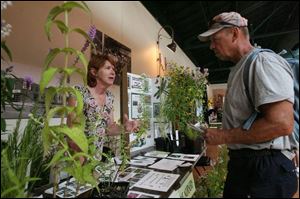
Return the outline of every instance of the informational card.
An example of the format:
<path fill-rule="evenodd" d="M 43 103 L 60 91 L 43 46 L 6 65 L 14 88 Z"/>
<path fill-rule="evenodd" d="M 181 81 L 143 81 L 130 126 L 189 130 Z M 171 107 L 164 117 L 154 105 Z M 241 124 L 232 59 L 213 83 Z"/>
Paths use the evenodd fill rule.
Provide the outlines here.
<path fill-rule="evenodd" d="M 156 158 L 151 157 L 139 156 L 135 156 L 137 157 L 133 157 L 133 159 L 138 160 L 144 160 L 151 161 L 155 161 L 158 159 Z"/>
<path fill-rule="evenodd" d="M 165 173 L 153 171 L 151 171 L 136 183 L 134 186 L 140 188 L 158 191 L 163 192 L 167 192 L 170 188 L 176 181 L 179 177 L 180 176 L 179 174 Z"/>
<path fill-rule="evenodd" d="M 144 156 L 147 156 L 159 158 L 164 158 L 168 156 L 169 152 L 161 151 L 151 151 L 146 153 L 145 152 Z"/>
<path fill-rule="evenodd" d="M 145 166 L 152 165 L 157 159 L 158 158 L 154 158 L 142 156 L 137 156 L 130 160 L 129 164 L 139 166 Z"/>
<path fill-rule="evenodd" d="M 200 157 L 200 155 L 194 154 L 187 154 L 177 153 L 173 153 L 171 154 L 166 158 L 172 159 L 185 161 L 189 161 L 196 162 Z"/>
<path fill-rule="evenodd" d="M 131 159 L 129 163 L 130 165 L 141 166 L 146 166 L 151 165 L 156 161 L 141 160 Z"/>
<path fill-rule="evenodd" d="M 183 161 L 177 160 L 165 159 L 161 159 L 161 160 L 150 166 L 148 166 L 148 168 L 157 169 L 161 170 L 172 171 L 176 169 L 177 167 L 183 163 L 185 162 Z"/>
<path fill-rule="evenodd" d="M 127 198 L 159 198 L 160 196 L 158 195 L 150 194 L 142 192 L 134 191 L 129 191 L 127 195 Z"/>

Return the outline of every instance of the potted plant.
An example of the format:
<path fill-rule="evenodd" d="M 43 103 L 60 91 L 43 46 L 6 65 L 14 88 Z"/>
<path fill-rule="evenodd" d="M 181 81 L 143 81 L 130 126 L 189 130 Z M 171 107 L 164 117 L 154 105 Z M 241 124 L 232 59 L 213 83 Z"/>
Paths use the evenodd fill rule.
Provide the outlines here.
<path fill-rule="evenodd" d="M 208 74 L 206 69 L 203 73 L 200 70 L 200 68 L 194 69 L 188 68 L 190 67 L 179 66 L 175 63 L 169 63 L 167 69 L 165 77 L 161 78 L 157 93 L 155 95 L 156 97 L 160 97 L 161 103 L 161 113 L 165 120 L 170 121 L 172 124 L 173 135 L 172 136 L 174 139 L 179 141 L 184 139 L 184 135 L 188 136 L 189 139 L 195 139 L 199 137 L 198 133 L 187 127 L 189 123 L 204 122 L 204 117 L 203 111 L 199 113 L 199 108 L 203 108 L 204 101 L 206 93 L 207 78 Z M 181 141 L 181 146 L 185 148 L 185 143 Z M 180 135 L 176 132 L 182 132 L 183 134 Z M 174 130 L 176 133 L 174 135 Z"/>

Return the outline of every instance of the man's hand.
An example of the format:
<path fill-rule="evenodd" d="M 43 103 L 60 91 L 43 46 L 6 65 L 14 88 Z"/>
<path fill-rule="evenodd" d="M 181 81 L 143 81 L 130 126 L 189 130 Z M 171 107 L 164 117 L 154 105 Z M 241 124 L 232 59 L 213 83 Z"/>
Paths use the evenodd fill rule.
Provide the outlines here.
<path fill-rule="evenodd" d="M 125 130 L 128 132 L 135 132 L 139 130 L 139 122 L 135 120 L 130 121 L 128 118 L 127 114 L 124 114 L 124 120 Z"/>
<path fill-rule="evenodd" d="M 208 128 L 204 130 L 204 138 L 207 144 L 214 145 L 218 145 L 225 144 L 225 135 L 223 131 L 219 129 L 212 128 Z"/>

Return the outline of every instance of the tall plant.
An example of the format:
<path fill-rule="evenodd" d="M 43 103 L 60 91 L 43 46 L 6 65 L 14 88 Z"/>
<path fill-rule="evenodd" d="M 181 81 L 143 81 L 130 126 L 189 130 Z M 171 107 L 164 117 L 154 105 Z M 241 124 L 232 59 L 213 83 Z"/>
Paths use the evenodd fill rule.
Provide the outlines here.
<path fill-rule="evenodd" d="M 93 171 L 98 162 L 92 157 L 95 152 L 95 148 L 91 143 L 93 139 L 88 140 L 84 134 L 85 122 L 85 118 L 83 114 L 83 100 L 80 92 L 72 87 L 67 85 L 67 79 L 75 72 L 79 73 L 82 77 L 84 83 L 86 86 L 87 67 L 88 63 L 83 53 L 69 46 L 69 35 L 72 31 L 78 33 L 91 42 L 92 42 L 87 34 L 79 28 L 71 28 L 69 25 L 69 14 L 74 8 L 78 8 L 90 15 L 90 11 L 87 5 L 83 2 L 79 3 L 75 2 L 66 2 L 61 5 L 55 6 L 48 15 L 45 27 L 45 29 L 49 42 L 51 37 L 50 30 L 53 25 L 56 25 L 64 37 L 65 43 L 65 48 L 53 48 L 48 54 L 45 61 L 40 84 L 40 92 L 45 94 L 45 106 L 46 112 L 44 117 L 45 119 L 45 123 L 42 134 L 45 153 L 46 152 L 50 151 L 50 146 L 54 147 L 57 151 L 53 158 L 49 164 L 54 170 L 54 183 L 57 183 L 59 171 L 65 171 L 76 179 L 79 184 L 89 183 L 96 187 L 97 182 L 93 176 Z M 57 73 L 62 73 L 62 80 L 59 86 L 49 86 L 46 91 L 46 88 L 49 83 Z M 64 66 L 55 66 L 51 65 L 55 57 L 61 53 L 64 54 Z M 70 55 L 74 55 L 79 58 L 84 68 L 79 68 L 69 62 Z M 68 95 L 75 95 L 77 102 L 77 107 L 72 107 L 68 106 L 66 100 Z M 62 105 L 58 106 L 51 106 L 51 103 L 55 94 L 62 95 Z M 71 148 L 69 146 L 66 137 L 76 143 L 82 152 L 76 152 Z M 68 114 L 75 114 L 72 127 L 68 127 L 65 121 L 65 119 Z M 59 125 L 50 125 L 50 120 L 56 115 L 60 115 L 61 121 Z M 88 160 L 83 166 L 78 158 L 83 156 Z M 64 22 L 58 19 L 59 14 L 64 16 Z M 54 185 L 54 198 L 57 188 L 57 184 Z"/>
<path fill-rule="evenodd" d="M 155 96 L 163 98 L 161 109 L 162 113 L 166 118 L 167 120 L 172 122 L 172 127 L 182 132 L 188 132 L 187 124 L 197 122 L 203 122 L 203 114 L 196 115 L 197 108 L 203 104 L 203 101 L 206 90 L 207 80 L 206 78 L 208 75 L 207 71 L 203 73 L 198 69 L 193 69 L 183 66 L 179 66 L 175 63 L 169 63 L 167 72 L 165 77 L 160 81 L 160 85 L 157 92 Z"/>

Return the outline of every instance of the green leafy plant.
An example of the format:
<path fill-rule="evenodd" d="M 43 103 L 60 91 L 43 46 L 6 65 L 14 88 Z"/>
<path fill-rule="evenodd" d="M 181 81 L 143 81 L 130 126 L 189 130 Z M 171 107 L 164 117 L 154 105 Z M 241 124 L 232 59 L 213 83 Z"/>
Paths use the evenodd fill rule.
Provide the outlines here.
<path fill-rule="evenodd" d="M 32 111 L 31 116 L 23 132 L 20 128 L 21 119 L 23 118 L 23 113 L 25 98 L 27 95 L 22 96 L 22 102 L 19 107 L 15 107 L 14 102 L 9 102 L 19 113 L 16 125 L 12 133 L 8 135 L 8 140 L 1 147 L 1 197 L 26 197 L 32 192 L 33 186 L 29 186 L 29 182 L 32 184 L 40 178 L 29 176 L 39 176 L 41 171 L 42 163 L 41 159 L 43 152 L 41 137 L 41 131 L 42 127 L 41 118 L 38 118 L 36 113 L 37 109 L 37 103 L 35 103 Z M 37 165 L 37 160 L 39 162 Z"/>
<path fill-rule="evenodd" d="M 227 168 L 228 158 L 227 149 L 226 145 L 222 145 L 220 149 L 220 155 L 219 155 L 215 165 L 212 168 L 207 174 L 205 174 L 195 182 L 196 184 L 196 191 L 193 197 L 196 198 L 202 198 L 206 197 L 215 198 L 221 198 L 223 193 L 226 178 L 227 172 Z"/>
<path fill-rule="evenodd" d="M 192 131 L 188 131 L 187 124 L 190 123 L 203 122 L 203 114 L 197 115 L 196 113 L 196 109 L 203 104 L 203 101 L 206 90 L 207 80 L 206 78 L 208 74 L 207 72 L 203 73 L 198 68 L 194 70 L 190 68 L 178 65 L 174 63 L 169 63 L 167 73 L 166 71 L 166 76 L 162 78 L 158 87 L 158 90 L 154 97 L 161 97 L 161 111 L 166 121 L 171 121 L 173 128 L 177 129 L 181 132 L 185 132 L 192 137 L 194 137 Z"/>
<path fill-rule="evenodd" d="M 89 183 L 95 187 L 97 186 L 97 182 L 93 175 L 94 168 L 99 162 L 93 157 L 96 151 L 96 150 L 92 143 L 94 138 L 87 139 L 87 138 L 84 132 L 85 126 L 85 118 L 83 114 L 83 100 L 80 92 L 72 87 L 67 85 L 67 79 L 75 72 L 79 73 L 82 77 L 84 83 L 86 86 L 87 67 L 88 63 L 83 53 L 69 46 L 69 34 L 73 32 L 79 33 L 81 35 L 92 44 L 93 44 L 88 35 L 79 28 L 71 28 L 69 25 L 69 14 L 74 8 L 78 8 L 89 14 L 91 13 L 87 5 L 83 2 L 79 3 L 75 2 L 66 2 L 61 5 L 56 6 L 49 12 L 45 26 L 45 29 L 49 42 L 51 38 L 51 27 L 55 24 L 63 35 L 65 40 L 65 48 L 53 48 L 48 54 L 45 61 L 40 83 L 40 92 L 45 94 L 45 106 L 46 112 L 44 118 L 45 123 L 42 134 L 44 150 L 46 154 L 53 147 L 57 150 L 53 158 L 49 164 L 53 169 L 54 173 L 54 189 L 53 194 L 56 194 L 59 171 L 64 171 L 75 178 L 78 184 L 82 184 Z M 60 54 L 64 54 L 65 60 L 63 67 L 51 65 L 56 56 Z M 58 72 L 63 76 L 59 86 L 47 86 Z M 69 64 L 69 59 L 72 54 L 78 57 L 84 67 L 82 68 L 77 67 L 73 64 Z M 67 105 L 66 100 L 67 96 L 71 94 L 76 97 L 77 105 L 76 107 L 71 107 Z M 62 96 L 62 106 L 51 106 L 52 99 L 57 94 Z M 75 115 L 74 120 L 72 121 L 72 127 L 68 127 L 65 121 L 66 116 L 71 113 Z M 81 152 L 77 152 L 69 147 L 67 139 L 71 139 L 81 150 Z M 60 115 L 61 121 L 59 125 L 50 125 L 50 120 L 56 115 Z M 87 160 L 82 166 L 80 159 L 83 155 Z M 59 14 L 64 16 L 64 22 L 58 19 Z"/>

